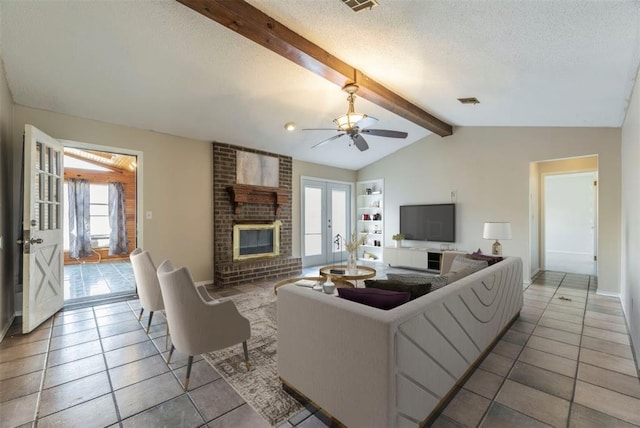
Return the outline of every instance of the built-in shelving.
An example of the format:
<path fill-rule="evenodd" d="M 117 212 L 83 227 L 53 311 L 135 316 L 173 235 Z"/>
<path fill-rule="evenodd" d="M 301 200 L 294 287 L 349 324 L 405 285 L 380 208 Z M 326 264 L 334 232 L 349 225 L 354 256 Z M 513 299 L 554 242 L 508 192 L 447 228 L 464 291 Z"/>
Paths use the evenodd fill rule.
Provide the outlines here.
<path fill-rule="evenodd" d="M 356 226 L 358 234 L 366 236 L 364 244 L 360 246 L 358 257 L 362 260 L 382 262 L 383 257 L 384 235 L 384 212 L 383 208 L 384 196 L 384 179 L 374 179 L 356 183 L 357 205 L 356 213 L 357 217 Z"/>

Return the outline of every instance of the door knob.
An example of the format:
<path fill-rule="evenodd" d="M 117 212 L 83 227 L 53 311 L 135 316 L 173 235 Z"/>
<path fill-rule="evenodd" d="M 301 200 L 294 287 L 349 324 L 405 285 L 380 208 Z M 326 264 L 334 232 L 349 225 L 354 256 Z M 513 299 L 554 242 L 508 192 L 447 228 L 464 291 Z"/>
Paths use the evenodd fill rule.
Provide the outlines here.
<path fill-rule="evenodd" d="M 33 245 L 34 244 L 39 244 L 43 243 L 43 240 L 40 238 L 31 238 L 29 242 Z"/>

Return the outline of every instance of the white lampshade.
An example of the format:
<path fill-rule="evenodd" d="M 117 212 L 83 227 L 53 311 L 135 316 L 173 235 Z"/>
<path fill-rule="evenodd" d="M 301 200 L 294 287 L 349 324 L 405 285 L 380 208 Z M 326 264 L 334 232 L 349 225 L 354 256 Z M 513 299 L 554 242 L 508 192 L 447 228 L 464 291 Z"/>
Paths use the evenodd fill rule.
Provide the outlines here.
<path fill-rule="evenodd" d="M 364 115 L 366 114 L 362 114 L 353 112 L 350 112 L 333 120 L 334 122 L 340 129 L 345 131 L 350 130 L 361 120 L 368 116 Z"/>
<path fill-rule="evenodd" d="M 511 223 L 507 222 L 485 222 L 484 224 L 483 239 L 494 239 L 496 240 L 501 239 L 512 239 L 511 227 Z"/>

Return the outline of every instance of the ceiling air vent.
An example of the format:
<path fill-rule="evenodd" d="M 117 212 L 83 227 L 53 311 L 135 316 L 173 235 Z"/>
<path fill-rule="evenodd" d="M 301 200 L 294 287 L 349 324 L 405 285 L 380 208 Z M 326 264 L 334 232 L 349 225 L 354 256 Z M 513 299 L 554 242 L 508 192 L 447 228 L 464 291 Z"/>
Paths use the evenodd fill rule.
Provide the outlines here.
<path fill-rule="evenodd" d="M 469 97 L 471 98 L 458 98 L 458 101 L 463 104 L 479 104 L 480 102 L 477 98 L 473 97 Z"/>
<path fill-rule="evenodd" d="M 342 0 L 347 6 L 355 12 L 361 11 L 365 9 L 371 9 L 379 4 L 374 0 Z"/>

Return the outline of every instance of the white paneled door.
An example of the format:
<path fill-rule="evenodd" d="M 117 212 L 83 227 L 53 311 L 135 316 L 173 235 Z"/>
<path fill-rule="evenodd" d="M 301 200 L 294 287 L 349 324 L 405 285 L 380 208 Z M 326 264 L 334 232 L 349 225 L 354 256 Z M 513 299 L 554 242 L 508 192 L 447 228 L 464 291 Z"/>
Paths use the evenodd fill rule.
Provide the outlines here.
<path fill-rule="evenodd" d="M 23 333 L 28 333 L 61 309 L 64 303 L 63 280 L 63 232 L 62 223 L 63 145 L 31 125 L 26 125 L 24 139 L 24 185 L 23 238 Z"/>
<path fill-rule="evenodd" d="M 596 187 L 597 175 L 595 171 L 575 173 L 551 174 L 544 176 L 544 269 L 549 270 L 554 270 L 572 273 L 596 275 L 597 264 L 595 260 L 596 253 L 597 221 L 597 194 Z"/>

